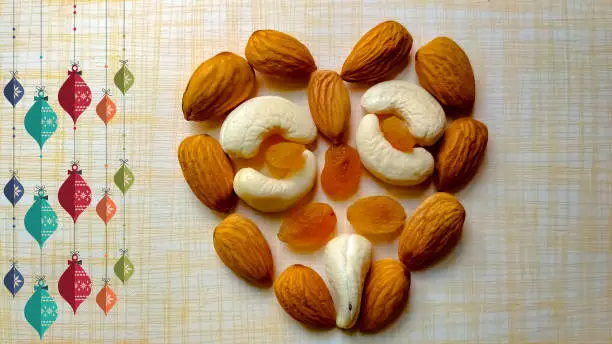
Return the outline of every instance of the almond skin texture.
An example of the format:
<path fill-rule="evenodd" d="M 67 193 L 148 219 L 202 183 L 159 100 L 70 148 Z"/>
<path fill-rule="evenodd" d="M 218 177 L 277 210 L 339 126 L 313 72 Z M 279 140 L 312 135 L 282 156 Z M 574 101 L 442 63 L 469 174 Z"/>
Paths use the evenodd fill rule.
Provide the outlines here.
<path fill-rule="evenodd" d="M 291 317 L 307 326 L 320 329 L 326 329 L 335 327 L 336 321 L 336 313 L 331 295 L 324 281 L 315 271 L 308 267 L 297 264 L 289 267 L 277 278 L 274 284 L 274 289 L 276 297 L 280 305 Z"/>
<path fill-rule="evenodd" d="M 189 121 L 201 121 L 223 117 L 240 104 L 255 95 L 256 84 L 254 71 L 245 59 L 235 54 L 228 52 L 222 52 L 202 63 L 192 75 L 183 94 L 182 107 L 185 119 Z"/>
<path fill-rule="evenodd" d="M 404 208 L 395 200 L 387 196 L 371 196 L 360 199 L 347 208 L 347 218 L 357 233 L 369 237 L 389 236 L 396 237 L 402 229 L 406 218 L 406 214 Z"/>
<path fill-rule="evenodd" d="M 468 117 L 464 117 L 456 120 L 447 128 L 436 157 L 436 162 L 434 175 L 433 179 L 438 191 L 448 191 L 453 190 L 467 183 L 477 171 L 478 167 L 484 156 L 488 140 L 488 128 L 481 122 Z"/>
<path fill-rule="evenodd" d="M 345 81 L 371 84 L 390 79 L 408 65 L 411 56 L 409 56 L 413 41 L 412 37 L 405 27 L 395 21 L 386 21 L 379 24 L 366 33 L 356 44 L 342 66 L 341 76 Z"/>
<path fill-rule="evenodd" d="M 410 273 L 403 264 L 393 259 L 384 259 L 373 263 L 366 279 L 362 298 L 362 302 L 359 323 L 359 329 L 363 332 L 375 332 L 382 329 L 391 323 L 400 316 L 408 301 L 411 281 L 410 277 Z"/>
<path fill-rule="evenodd" d="M 349 93 L 340 76 L 335 71 L 319 70 L 312 74 L 308 87 L 308 99 L 310 111 L 313 119 L 320 133 L 327 138 L 334 144 L 339 144 L 343 141 L 345 132 L 348 128 L 350 120 L 351 108 Z"/>
<path fill-rule="evenodd" d="M 398 252 L 400 261 L 411 271 L 424 269 L 442 258 L 457 244 L 460 238 L 465 218 L 465 209 L 455 197 L 447 193 L 440 192 L 432 195 L 421 203 L 407 222 L 400 237 Z"/>
<path fill-rule="evenodd" d="M 259 72 L 282 78 L 295 78 L 299 79 L 306 78 L 317 69 L 314 59 L 307 47 L 295 38 L 287 34 L 273 30 L 258 30 L 252 34 L 247 43 L 245 50 L 245 56 L 251 66 Z"/>
<path fill-rule="evenodd" d="M 232 210 L 235 206 L 238 199 L 234 192 L 233 187 L 234 172 L 230 161 L 218 141 L 208 135 L 194 135 L 183 140 L 178 149 L 178 157 L 182 170 L 185 179 L 192 191 L 198 198 L 202 202 L 211 209 L 218 212 L 226 213 Z"/>
<path fill-rule="evenodd" d="M 214 248 L 217 254 L 224 264 L 240 277 L 253 284 L 260 287 L 271 287 L 273 280 L 274 266 L 271 252 L 267 242 L 258 228 L 252 221 L 238 214 L 232 214 L 220 223 L 215 229 L 213 239 Z"/>
<path fill-rule="evenodd" d="M 330 238 L 334 231 L 337 222 L 337 218 L 331 206 L 325 203 L 311 203 L 292 211 L 283 219 L 278 236 L 279 240 L 286 243 L 291 247 L 303 250 L 314 250 L 319 248 L 325 244 Z"/>
<path fill-rule="evenodd" d="M 464 109 L 468 109 L 473 106 L 475 99 L 475 80 L 471 64 L 467 56 L 458 44 L 449 38 L 445 37 L 438 37 L 419 49 L 416 54 L 415 59 L 415 68 L 420 84 L 428 91 L 444 106 L 452 108 Z"/>

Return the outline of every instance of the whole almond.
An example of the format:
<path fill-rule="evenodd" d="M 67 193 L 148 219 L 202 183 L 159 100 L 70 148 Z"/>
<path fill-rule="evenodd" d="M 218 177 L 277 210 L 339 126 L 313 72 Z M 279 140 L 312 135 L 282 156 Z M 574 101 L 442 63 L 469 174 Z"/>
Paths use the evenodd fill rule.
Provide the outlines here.
<path fill-rule="evenodd" d="M 246 58 L 253 68 L 259 72 L 272 75 L 277 77 L 298 78 L 304 78 L 308 76 L 317 69 L 314 59 L 307 47 L 295 38 L 287 34 L 273 30 L 258 30 L 252 34 L 247 43 L 245 50 L 245 54 Z"/>
<path fill-rule="evenodd" d="M 238 214 L 232 214 L 220 223 L 215 229 L 213 237 L 214 248 L 222 262 L 238 276 L 257 286 L 264 287 L 272 286 L 274 268 L 272 255 L 267 242 L 258 228 L 252 221 Z"/>
<path fill-rule="evenodd" d="M 276 297 L 280 305 L 291 317 L 307 326 L 317 328 L 330 328 L 335 327 L 336 321 L 336 313 L 331 295 L 324 281 L 315 271 L 308 267 L 297 264 L 289 267 L 277 278 L 274 284 L 274 289 Z"/>
<path fill-rule="evenodd" d="M 436 157 L 435 170 L 433 179 L 436 186 L 439 191 L 447 191 L 455 189 L 465 184 L 475 174 L 480 163 L 484 155 L 488 140 L 488 130 L 485 124 L 479 121 L 467 117 L 463 117 L 456 120 L 447 128 Z"/>
<path fill-rule="evenodd" d="M 341 75 L 342 79 L 349 82 L 370 83 L 377 83 L 389 79 L 402 70 L 408 65 L 410 58 L 409 56 L 413 41 L 412 37 L 405 27 L 395 21 L 386 21 L 379 24 L 366 33 L 355 45 L 343 65 Z"/>
<path fill-rule="evenodd" d="M 341 78 L 336 72 L 327 70 L 319 70 L 312 74 L 308 87 L 308 99 L 310 111 L 313 119 L 319 131 L 333 143 L 338 144 L 343 142 L 344 134 L 348 127 L 350 122 L 351 107 L 349 93 Z"/>
<path fill-rule="evenodd" d="M 415 68 L 420 84 L 436 98 L 442 105 L 453 108 L 465 109 L 473 107 L 475 99 L 475 80 L 471 64 L 467 56 L 458 44 L 449 38 L 445 37 L 438 37 L 422 47 L 417 52 L 415 58 Z"/>
<path fill-rule="evenodd" d="M 228 212 L 234 208 L 238 199 L 235 194 L 233 188 L 233 184 L 234 172 L 230 161 L 218 141 L 208 135 L 194 135 L 183 140 L 180 145 L 178 151 L 178 159 L 180 163 L 184 177 L 192 191 L 198 198 L 202 202 L 211 209 L 220 212 Z"/>
<path fill-rule="evenodd" d="M 440 192 L 434 194 L 423 201 L 417 208 L 406 223 L 400 238 L 398 252 L 400 261 L 411 271 L 418 270 L 425 268 L 442 258 L 456 245 L 460 238 L 465 218 L 465 209 L 455 197 L 447 193 Z"/>
<path fill-rule="evenodd" d="M 362 299 L 361 311 L 359 321 L 359 327 L 362 332 L 373 332 L 378 331 L 390 324 L 401 314 L 407 303 L 409 297 L 410 281 L 410 273 L 403 264 L 393 259 L 383 259 L 373 263 L 366 279 Z"/>
<path fill-rule="evenodd" d="M 254 71 L 244 58 L 230 52 L 222 52 L 202 63 L 192 75 L 183 94 L 182 107 L 185 119 L 191 121 L 202 121 L 225 116 L 234 108 L 255 94 L 256 86 Z"/>

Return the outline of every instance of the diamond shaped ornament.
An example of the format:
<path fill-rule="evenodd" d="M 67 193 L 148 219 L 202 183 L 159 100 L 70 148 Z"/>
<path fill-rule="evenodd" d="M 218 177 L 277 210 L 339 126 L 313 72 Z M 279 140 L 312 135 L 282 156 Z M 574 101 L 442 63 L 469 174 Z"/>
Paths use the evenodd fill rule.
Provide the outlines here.
<path fill-rule="evenodd" d="M 4 194 L 7 199 L 14 207 L 22 197 L 24 193 L 23 185 L 18 180 L 14 174 L 6 185 L 5 184 L 4 190 Z"/>
<path fill-rule="evenodd" d="M 115 214 L 117 210 L 116 204 L 106 192 L 104 196 L 99 202 L 96 207 L 96 211 L 98 215 L 103 221 L 106 224 L 108 224 Z"/>
<path fill-rule="evenodd" d="M 114 181 L 116 185 L 122 192 L 124 194 L 127 192 L 134 182 L 134 175 L 128 167 L 126 163 L 123 163 L 119 170 L 115 173 L 114 177 Z"/>
<path fill-rule="evenodd" d="M 5 286 L 14 297 L 24 285 L 24 278 L 15 265 L 16 264 L 12 264 L 11 268 L 5 276 L 3 281 Z"/>
<path fill-rule="evenodd" d="M 105 315 L 107 315 L 116 303 L 117 299 L 116 295 L 107 283 L 105 283 L 102 289 L 98 293 L 96 297 L 96 302 L 100 308 L 104 311 Z"/>
<path fill-rule="evenodd" d="M 13 72 L 13 76 L 7 84 L 4 89 L 4 95 L 5 97 L 14 108 L 24 95 L 24 91 L 23 87 L 18 80 Z"/>
<path fill-rule="evenodd" d="M 116 113 L 117 109 L 116 105 L 106 92 L 103 97 L 97 105 L 96 108 L 96 112 L 102 121 L 107 125 L 114 117 Z"/>
<path fill-rule="evenodd" d="M 114 271 L 117 277 L 124 283 L 128 281 L 128 280 L 134 272 L 134 266 L 126 254 L 123 254 L 119 260 L 118 260 L 114 266 Z"/>
<path fill-rule="evenodd" d="M 115 74 L 114 78 L 114 82 L 118 89 L 125 95 L 130 88 L 131 88 L 134 83 L 134 77 L 130 70 L 128 69 L 127 65 L 127 61 L 122 61 L 122 66 L 119 71 Z"/>

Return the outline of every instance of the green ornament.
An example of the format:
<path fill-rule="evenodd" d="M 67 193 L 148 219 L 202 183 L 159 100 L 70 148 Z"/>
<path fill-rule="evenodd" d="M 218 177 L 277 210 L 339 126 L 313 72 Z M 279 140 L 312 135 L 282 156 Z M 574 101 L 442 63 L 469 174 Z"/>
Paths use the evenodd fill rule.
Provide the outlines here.
<path fill-rule="evenodd" d="M 41 249 L 45 242 L 56 230 L 58 226 L 58 219 L 55 212 L 47 200 L 49 198 L 45 194 L 44 189 L 39 189 L 37 195 L 34 196 L 35 202 L 28 210 L 24 218 L 24 224 L 26 229 L 38 243 Z"/>
<path fill-rule="evenodd" d="M 39 145 L 40 150 L 44 144 L 53 134 L 57 129 L 58 125 L 57 120 L 58 122 L 57 116 L 51 107 L 47 102 L 48 97 L 45 96 L 44 91 L 40 89 L 35 97 L 35 102 L 28 111 L 24 119 L 24 125 L 27 131 L 35 140 Z"/>
<path fill-rule="evenodd" d="M 130 88 L 131 88 L 134 83 L 134 77 L 130 70 L 127 67 L 127 61 L 122 61 L 122 66 L 119 71 L 115 74 L 114 78 L 114 82 L 118 89 L 125 95 Z"/>
<path fill-rule="evenodd" d="M 43 280 L 39 280 L 34 287 L 34 293 L 27 302 L 25 306 L 24 313 L 25 317 L 28 322 L 38 333 L 41 340 L 42 340 L 43 336 L 46 331 L 56 320 L 58 316 L 58 308 L 56 303 L 48 292 L 48 287 Z"/>
<path fill-rule="evenodd" d="M 114 266 L 114 271 L 117 277 L 124 283 L 129 279 L 134 272 L 134 266 L 125 253 L 124 253 Z"/>
<path fill-rule="evenodd" d="M 124 194 L 127 192 L 134 182 L 134 176 L 133 174 L 124 161 L 119 170 L 115 173 L 114 177 L 114 181 L 116 185 L 122 192 Z"/>

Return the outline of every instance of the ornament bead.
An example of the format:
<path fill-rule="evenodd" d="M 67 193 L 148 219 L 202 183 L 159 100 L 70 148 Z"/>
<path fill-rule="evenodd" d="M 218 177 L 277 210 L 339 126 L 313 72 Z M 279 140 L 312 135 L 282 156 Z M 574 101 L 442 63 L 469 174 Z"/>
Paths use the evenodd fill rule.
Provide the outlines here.
<path fill-rule="evenodd" d="M 14 35 L 11 37 L 14 39 L 17 37 Z"/>
<path fill-rule="evenodd" d="M 14 134 L 13 133 L 12 138 L 16 138 L 16 135 Z"/>
<path fill-rule="evenodd" d="M 73 31 L 76 31 L 76 27 L 73 27 Z"/>
<path fill-rule="evenodd" d="M 39 157 L 42 159 L 43 157 L 43 155 L 41 153 Z"/>
<path fill-rule="evenodd" d="M 106 169 L 108 169 L 108 164 L 105 164 L 104 167 Z"/>
<path fill-rule="evenodd" d="M 75 126 L 74 125 L 73 130 L 76 130 L 78 128 Z"/>

